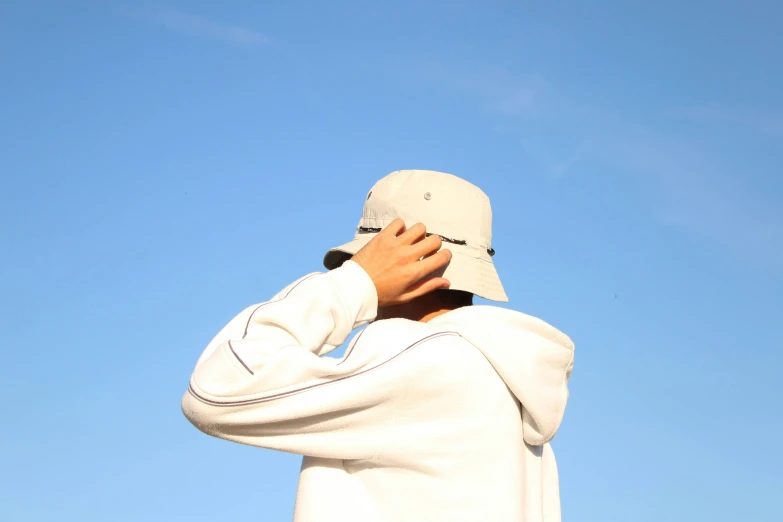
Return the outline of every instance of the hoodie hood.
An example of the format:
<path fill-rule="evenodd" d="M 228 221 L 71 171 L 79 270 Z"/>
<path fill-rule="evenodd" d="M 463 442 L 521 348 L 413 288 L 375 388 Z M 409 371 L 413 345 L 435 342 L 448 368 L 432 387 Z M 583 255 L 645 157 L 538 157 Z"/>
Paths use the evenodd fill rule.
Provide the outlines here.
<path fill-rule="evenodd" d="M 431 324 L 447 328 L 458 333 L 480 350 L 521 404 L 524 440 L 529 445 L 540 446 L 550 441 L 556 433 L 562 421 L 568 396 L 567 383 L 573 367 L 574 345 L 569 337 L 540 319 L 511 310 L 490 306 L 470 306 L 454 310 L 433 319 Z"/>

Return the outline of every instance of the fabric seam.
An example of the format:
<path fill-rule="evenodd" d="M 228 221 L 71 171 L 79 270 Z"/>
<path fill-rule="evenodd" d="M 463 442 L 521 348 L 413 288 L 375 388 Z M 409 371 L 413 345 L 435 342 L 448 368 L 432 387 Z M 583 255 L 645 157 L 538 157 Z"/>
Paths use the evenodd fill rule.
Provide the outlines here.
<path fill-rule="evenodd" d="M 368 326 L 363 330 L 359 333 L 342 358 L 336 365 L 337 366 L 341 365 L 342 363 L 346 361 L 353 351 L 358 344 L 362 336 L 367 330 Z"/>
<path fill-rule="evenodd" d="M 339 382 L 365 374 L 383 366 L 392 361 L 416 347 L 438 337 L 455 336 L 462 337 L 457 332 L 438 332 L 418 340 L 390 358 L 372 367 L 353 374 L 329 381 L 315 384 L 294 390 L 264 397 L 234 401 L 216 401 L 202 396 L 194 389 L 192 381 L 189 385 L 188 391 L 194 398 L 206 404 L 219 407 L 241 406 L 262 403 L 284 398 L 302 393 L 318 388 Z"/>
<path fill-rule="evenodd" d="M 254 375 L 254 373 L 250 368 L 239 356 L 233 348 L 231 340 L 228 340 L 227 345 L 228 343 L 228 347 L 234 356 L 247 371 L 252 375 Z"/>
<path fill-rule="evenodd" d="M 282 301 L 290 295 L 300 284 L 313 277 L 317 275 L 322 275 L 322 273 L 314 273 L 304 277 L 297 282 L 284 296 L 279 299 L 273 301 L 269 301 L 258 305 L 251 313 L 246 324 L 243 335 L 241 339 L 245 339 L 248 333 L 249 327 L 253 317 L 258 310 L 267 305 L 275 303 Z"/>

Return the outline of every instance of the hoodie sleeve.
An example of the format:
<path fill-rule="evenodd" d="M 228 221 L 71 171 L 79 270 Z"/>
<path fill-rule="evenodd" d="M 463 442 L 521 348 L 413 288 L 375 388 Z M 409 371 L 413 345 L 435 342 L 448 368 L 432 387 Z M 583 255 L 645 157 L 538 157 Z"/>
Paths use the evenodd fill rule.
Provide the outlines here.
<path fill-rule="evenodd" d="M 368 458 L 375 452 L 372 434 L 385 424 L 392 399 L 411 376 L 382 371 L 380 377 L 367 378 L 367 368 L 335 359 L 321 356 L 343 343 L 353 329 L 374 319 L 377 311 L 377 294 L 371 279 L 359 265 L 350 261 L 326 274 L 311 274 L 290 285 L 269 302 L 248 308 L 232 320 L 207 347 L 197 364 L 182 402 L 183 413 L 197 428 L 210 435 L 242 443 L 300 454 L 330 458 Z"/>

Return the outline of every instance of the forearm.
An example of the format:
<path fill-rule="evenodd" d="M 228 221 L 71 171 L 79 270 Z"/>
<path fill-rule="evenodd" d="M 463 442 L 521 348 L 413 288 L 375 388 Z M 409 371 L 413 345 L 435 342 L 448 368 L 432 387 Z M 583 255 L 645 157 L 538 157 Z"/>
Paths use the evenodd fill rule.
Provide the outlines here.
<path fill-rule="evenodd" d="M 233 397 L 270 390 L 303 378 L 318 366 L 317 358 L 342 344 L 353 329 L 373 319 L 377 311 L 377 299 L 372 281 L 358 265 L 348 262 L 342 267 L 325 274 L 311 274 L 288 286 L 270 301 L 250 307 L 234 318 L 212 341 L 201 356 L 191 379 L 191 387 L 216 397 Z"/>

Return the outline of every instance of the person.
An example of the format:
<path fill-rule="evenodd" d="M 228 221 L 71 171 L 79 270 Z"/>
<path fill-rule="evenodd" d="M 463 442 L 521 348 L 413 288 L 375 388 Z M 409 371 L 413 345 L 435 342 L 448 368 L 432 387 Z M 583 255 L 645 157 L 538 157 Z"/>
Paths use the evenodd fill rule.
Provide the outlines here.
<path fill-rule="evenodd" d="M 267 302 L 249 307 L 238 315 L 210 343 L 198 361 L 182 403 L 183 414 L 206 434 L 245 444 L 304 455 L 294 510 L 294 522 L 417 521 L 555 522 L 560 520 L 559 475 L 550 442 L 561 424 L 568 395 L 567 384 L 572 369 L 574 346 L 567 336 L 539 319 L 501 307 L 472 305 L 473 295 L 502 302 L 508 301 L 492 260 L 491 202 L 479 188 L 449 173 L 414 171 L 396 171 L 377 182 L 368 195 L 354 240 L 328 251 L 323 261 L 329 272 L 308 275 L 291 284 Z M 324 356 L 345 342 L 353 330 L 368 323 L 338 359 Z"/>

